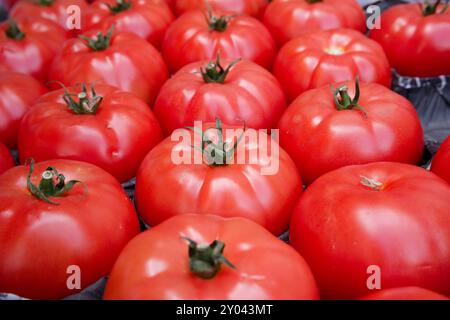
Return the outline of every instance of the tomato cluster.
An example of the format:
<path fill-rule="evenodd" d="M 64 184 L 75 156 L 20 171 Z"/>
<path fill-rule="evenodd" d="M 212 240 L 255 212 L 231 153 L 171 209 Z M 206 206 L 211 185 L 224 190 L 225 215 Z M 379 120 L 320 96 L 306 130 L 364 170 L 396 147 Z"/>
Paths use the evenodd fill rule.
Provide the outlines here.
<path fill-rule="evenodd" d="M 6 2 L 10 18 L 0 24 L 0 291 L 34 299 L 58 299 L 77 293 L 104 277 L 108 277 L 103 299 L 445 299 L 450 293 L 450 136 L 442 145 L 428 170 L 423 168 L 424 134 L 419 116 L 411 102 L 390 89 L 392 68 L 404 76 L 431 77 L 450 75 L 450 9 L 440 1 L 394 6 L 382 13 L 380 29 L 367 30 L 364 11 L 356 0 L 22 0 Z M 134 184 L 132 202 L 120 183 Z M 288 244 L 276 238 L 289 231 Z"/>

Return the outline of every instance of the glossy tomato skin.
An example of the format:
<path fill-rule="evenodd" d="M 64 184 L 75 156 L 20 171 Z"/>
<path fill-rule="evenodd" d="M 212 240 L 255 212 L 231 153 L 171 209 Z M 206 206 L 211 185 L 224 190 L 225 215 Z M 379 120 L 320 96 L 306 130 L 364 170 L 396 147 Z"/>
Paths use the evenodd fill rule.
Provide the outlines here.
<path fill-rule="evenodd" d="M 398 5 L 392 7 L 383 12 L 380 18 L 382 22 L 381 29 L 375 29 L 371 31 L 370 37 L 380 43 L 386 53 L 392 66 L 402 75 L 408 76 L 431 77 L 450 74 L 450 10 L 447 9 L 444 13 L 434 14 L 427 16 L 423 16 L 420 5 L 415 3 Z M 444 3 L 438 7 L 438 13 L 444 9 Z"/>
<path fill-rule="evenodd" d="M 279 235 L 287 230 L 293 207 L 302 191 L 301 179 L 292 160 L 284 150 L 279 149 L 279 156 L 274 152 L 279 145 L 263 132 L 257 139 L 251 139 L 251 135 L 256 130 L 248 129 L 235 154 L 234 163 L 222 166 L 209 166 L 199 149 L 199 137 L 186 129 L 179 129 L 153 149 L 143 161 L 136 177 L 136 203 L 142 218 L 149 226 L 155 226 L 171 217 L 188 213 L 204 214 L 213 214 L 225 217 L 244 217 L 259 223 L 275 235 Z M 225 141 L 232 146 L 236 140 L 233 132 L 224 131 Z M 188 157 L 187 161 L 174 161 L 178 155 Z M 208 133 L 215 139 L 218 131 L 209 129 Z M 245 162 L 237 159 L 239 155 L 245 155 Z M 211 128 L 212 124 L 205 124 L 202 129 Z M 239 127 L 224 126 L 225 128 L 234 129 Z M 175 194 L 178 201 L 172 201 Z M 242 131 L 235 134 L 241 136 Z M 267 152 L 271 150 L 275 153 Z"/>
<path fill-rule="evenodd" d="M 450 209 L 450 187 L 441 179 L 422 168 L 404 164 L 383 162 L 357 166 L 350 166 L 333 171 L 316 180 L 304 193 L 298 203 L 292 218 L 290 232 L 290 242 L 307 261 L 313 272 L 323 298 L 334 299 L 350 298 L 354 299 L 370 293 L 367 284 L 374 272 L 367 269 L 372 266 L 379 267 L 382 289 L 407 286 L 418 286 L 446 295 L 450 293 Z M 363 184 L 364 177 L 372 179 L 381 184 L 376 188 L 371 188 Z"/>
<path fill-rule="evenodd" d="M 47 79 L 47 74 L 50 64 L 56 53 L 61 47 L 66 37 L 64 30 L 54 23 L 43 19 L 32 17 L 28 17 L 16 21 L 19 28 L 25 35 L 22 39 L 10 39 L 6 33 L 9 26 L 7 21 L 0 24 L 0 72 L 9 71 L 19 72 L 30 75 L 44 83 Z"/>
<path fill-rule="evenodd" d="M 188 11 L 198 9 L 207 10 L 209 5 L 213 10 L 217 10 L 231 14 L 243 14 L 253 16 L 258 18 L 262 17 L 265 9 L 270 2 L 267 0 L 211 0 L 207 1 L 203 0 L 175 0 L 175 11 L 178 16 Z"/>
<path fill-rule="evenodd" d="M 4 172 L 10 168 L 14 166 L 14 161 L 7 147 L 0 142 L 0 175 Z"/>
<path fill-rule="evenodd" d="M 140 164 L 146 155 L 162 138 L 161 130 L 157 121 L 150 109 L 143 101 L 130 94 L 106 85 L 96 85 L 95 92 L 104 99 L 95 115 L 85 114 L 79 115 L 71 111 L 62 99 L 64 93 L 63 89 L 51 92 L 41 97 L 37 104 L 26 114 L 22 122 L 19 134 L 19 149 L 20 159 L 23 164 L 31 156 L 37 161 L 56 159 L 69 159 L 83 161 L 97 165 L 113 175 L 122 183 L 134 177 Z M 76 93 L 81 91 L 79 87 L 70 87 L 67 92 Z"/>
<path fill-rule="evenodd" d="M 275 0 L 270 3 L 265 12 L 263 21 L 266 26 L 271 32 L 278 44 L 282 45 L 289 41 L 306 33 L 322 30 L 327 30 L 339 28 L 347 28 L 356 30 L 363 33 L 366 29 L 365 15 L 361 7 L 356 0 L 322 0 L 315 3 L 310 3 L 306 0 Z"/>
<path fill-rule="evenodd" d="M 139 235 L 128 244 L 121 254 L 114 267 L 106 287 L 104 298 L 109 299 L 213 300 L 239 300 L 318 299 L 318 291 L 308 265 L 292 248 L 275 237 L 258 225 L 246 219 L 239 218 L 227 219 L 215 216 L 184 215 L 172 218 L 160 225 Z M 185 236 L 201 244 L 208 244 L 215 240 L 219 240 L 225 243 L 224 256 L 236 266 L 236 271 L 224 265 L 212 279 L 202 279 L 189 271 L 188 245 L 180 236 Z"/>
<path fill-rule="evenodd" d="M 63 48 L 55 58 L 50 68 L 49 79 L 59 81 L 68 86 L 76 85 L 85 82 L 94 82 L 112 85 L 135 95 L 151 105 L 154 101 L 160 88 L 168 76 L 167 69 L 159 52 L 143 39 L 131 33 L 114 33 L 109 46 L 106 50 L 97 51 L 91 50 L 83 39 L 70 39 L 65 43 Z M 95 38 L 98 32 L 93 30 L 86 33 L 86 37 Z M 55 88 L 59 86 L 54 84 Z"/>
<path fill-rule="evenodd" d="M 423 288 L 415 287 L 403 287 L 399 288 L 395 288 L 383 290 L 378 290 L 361 298 L 361 300 L 448 300 L 449 298 L 445 296 L 440 294 Z"/>
<path fill-rule="evenodd" d="M 3 143 L 10 148 L 14 150 L 17 146 L 17 140 L 20 123 L 23 116 L 39 97 L 48 91 L 43 85 L 31 76 L 19 73 L 6 71 L 4 72 L 0 72 L 0 143 Z"/>
<path fill-rule="evenodd" d="M 278 126 L 280 130 L 280 144 L 290 155 L 296 164 L 302 176 L 304 182 L 308 185 L 325 173 L 348 165 L 363 164 L 380 161 L 387 161 L 417 164 L 421 159 L 424 146 L 423 130 L 418 115 L 411 103 L 403 97 L 381 85 L 373 83 L 360 85 L 360 94 L 359 105 L 365 110 L 367 117 L 361 110 L 355 109 L 338 111 L 333 98 L 333 94 L 328 85 L 320 88 L 310 90 L 302 94 L 287 108 L 280 121 Z M 348 82 L 349 94 L 352 98 L 355 93 L 355 82 Z M 335 89 L 346 83 L 332 85 Z"/>
<path fill-rule="evenodd" d="M 276 78 L 263 68 L 250 61 L 241 61 L 232 67 L 225 79 L 225 83 L 205 83 L 200 70 L 206 67 L 209 61 L 203 61 L 186 65 L 170 79 L 163 86 L 155 103 L 154 112 L 161 124 L 166 135 L 170 134 L 173 130 L 181 127 L 193 125 L 194 121 L 199 120 L 206 122 L 212 122 L 218 117 L 225 123 L 232 125 L 245 125 L 250 128 L 261 129 L 274 128 L 286 106 L 285 97 L 281 87 Z M 221 60 L 221 65 L 225 68 L 232 64 L 231 60 Z"/>
<path fill-rule="evenodd" d="M 109 273 L 118 255 L 127 242 L 139 232 L 139 225 L 133 206 L 121 186 L 113 177 L 97 167 L 86 163 L 67 160 L 52 160 L 52 161 L 37 163 L 32 178 L 33 184 L 39 184 L 40 174 L 52 165 L 69 180 L 80 180 L 83 184 L 78 184 L 68 193 L 61 197 L 50 198 L 60 205 L 49 204 L 32 196 L 27 188 L 28 167 L 20 166 L 9 170 L 2 175 L 0 181 L 0 267 L 0 292 L 7 292 L 34 299 L 59 299 L 80 291 L 67 289 L 67 279 L 74 272 L 67 274 L 68 266 L 78 266 L 81 271 L 81 287 L 85 288 Z"/>
<path fill-rule="evenodd" d="M 326 31 L 319 31 L 301 36 L 285 44 L 279 52 L 274 64 L 273 72 L 284 89 L 289 101 L 291 101 L 306 90 L 341 81 L 353 80 L 359 75 L 361 81 L 378 83 L 390 88 L 391 78 L 391 70 L 387 58 L 379 44 L 367 38 L 358 31 L 347 29 L 338 29 Z"/>
<path fill-rule="evenodd" d="M 172 73 L 174 73 L 189 63 L 205 60 L 210 60 L 215 59 L 219 51 L 222 58 L 226 58 L 234 60 L 240 58 L 254 61 L 258 64 L 267 69 L 271 67 L 276 54 L 276 45 L 271 35 L 261 22 L 252 17 L 246 16 L 231 16 L 225 31 L 220 31 L 210 30 L 206 13 L 200 10 L 188 12 L 179 17 L 169 28 L 166 33 L 162 49 L 162 54 Z M 218 12 L 213 12 L 218 18 L 222 15 Z"/>
<path fill-rule="evenodd" d="M 116 13 L 111 12 L 108 5 L 113 7 L 117 5 L 117 0 L 97 0 L 91 5 L 88 16 L 87 29 L 99 28 L 106 32 L 113 24 L 117 32 L 132 32 L 146 40 L 157 48 L 161 47 L 162 41 L 166 30 L 173 21 L 174 17 L 168 5 L 163 0 L 131 0 L 126 2 L 131 4 L 130 8 L 124 10 L 120 12 Z"/>
<path fill-rule="evenodd" d="M 433 159 L 431 169 L 431 171 L 445 180 L 450 184 L 450 135 L 443 143 Z"/>
<path fill-rule="evenodd" d="M 89 10 L 89 4 L 84 0 L 55 0 L 50 4 L 45 4 L 35 0 L 19 0 L 10 13 L 10 17 L 20 20 L 27 17 L 42 18 L 53 22 L 57 24 L 66 31 L 68 36 L 75 36 L 81 32 L 86 26 L 86 15 Z M 75 15 L 79 15 L 80 29 L 72 29 Z"/>

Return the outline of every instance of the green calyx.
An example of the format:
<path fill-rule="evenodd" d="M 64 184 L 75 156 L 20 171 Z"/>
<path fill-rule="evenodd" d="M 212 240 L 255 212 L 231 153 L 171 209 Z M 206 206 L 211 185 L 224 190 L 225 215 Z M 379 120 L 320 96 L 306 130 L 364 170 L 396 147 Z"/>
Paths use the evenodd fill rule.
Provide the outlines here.
<path fill-rule="evenodd" d="M 222 16 L 218 17 L 214 16 L 210 7 L 209 6 L 208 11 L 207 22 L 209 26 L 209 30 L 212 31 L 222 32 L 226 30 L 229 22 L 234 16 Z"/>
<path fill-rule="evenodd" d="M 342 86 L 333 91 L 333 95 L 336 108 L 340 111 L 345 110 L 349 110 L 358 109 L 363 113 L 365 118 L 368 118 L 367 113 L 362 106 L 359 105 L 360 91 L 359 81 L 359 77 L 356 77 L 355 84 L 355 95 L 353 99 L 349 97 L 348 91 L 348 87 L 345 85 Z"/>
<path fill-rule="evenodd" d="M 232 67 L 240 61 L 240 59 L 238 59 L 230 63 L 226 69 L 224 69 L 220 63 L 220 53 L 217 53 L 216 61 L 213 61 L 209 62 L 205 68 L 201 68 L 201 73 L 205 83 L 224 83 L 225 80 L 228 74 Z"/>
<path fill-rule="evenodd" d="M 189 247 L 188 251 L 189 259 L 190 269 L 194 274 L 203 279 L 210 279 L 214 277 L 220 270 L 222 264 L 224 264 L 232 269 L 236 269 L 236 267 L 224 257 L 223 252 L 225 247 L 224 243 L 218 240 L 214 240 L 211 244 L 203 246 L 199 245 L 194 241 L 186 237 L 181 238 L 188 242 Z"/>
<path fill-rule="evenodd" d="M 18 26 L 16 22 L 16 21 L 11 19 L 11 20 L 8 21 L 8 27 L 5 32 L 6 36 L 11 39 L 16 40 L 21 40 L 25 38 L 25 33 L 22 32 Z"/>
<path fill-rule="evenodd" d="M 39 4 L 39 5 L 48 7 L 52 5 L 53 5 L 53 4 L 55 0 L 37 0 L 37 4 Z"/>
<path fill-rule="evenodd" d="M 114 15 L 127 10 L 131 8 L 132 5 L 131 0 L 130 1 L 124 0 L 116 0 L 116 5 L 114 6 L 107 4 L 106 4 L 108 7 L 111 13 Z"/>
<path fill-rule="evenodd" d="M 425 0 L 421 8 L 423 16 L 427 16 L 435 14 L 441 14 L 445 12 L 448 8 L 449 4 L 449 0 L 446 0 L 443 9 L 439 12 L 436 11 L 441 3 L 441 0 L 437 0 L 433 3 L 429 3 L 431 2 L 429 0 Z"/>
<path fill-rule="evenodd" d="M 224 141 L 222 123 L 220 119 L 216 118 L 216 128 L 209 128 L 202 132 L 198 128 L 189 126 L 190 127 L 185 127 L 194 131 L 201 134 L 201 147 L 193 147 L 202 152 L 203 158 L 207 165 L 212 166 L 225 166 L 233 163 L 234 154 L 240 142 L 244 136 L 245 126 L 242 133 L 230 148 L 230 144 Z M 207 132 L 213 129 L 217 131 L 217 143 L 208 138 Z"/>
<path fill-rule="evenodd" d="M 81 86 L 82 91 L 76 94 L 68 92 L 66 87 L 63 86 L 65 92 L 63 96 L 63 99 L 66 103 L 70 110 L 71 110 L 76 114 L 92 115 L 96 113 L 104 97 L 97 95 L 95 91 L 94 84 L 92 84 L 91 88 L 91 92 L 90 96 L 89 96 L 86 84 L 83 83 Z M 72 97 L 76 97 L 78 101 L 77 101 Z"/>
<path fill-rule="evenodd" d="M 306 0 L 307 3 L 312 4 L 322 2 L 322 0 Z"/>
<path fill-rule="evenodd" d="M 79 38 L 85 40 L 87 45 L 91 50 L 96 51 L 102 51 L 106 49 L 110 46 L 110 43 L 114 29 L 114 24 L 107 32 L 106 34 L 99 32 L 95 38 L 90 38 L 80 34 Z"/>
<path fill-rule="evenodd" d="M 34 185 L 31 181 L 31 176 L 34 170 L 34 160 L 32 159 L 29 161 L 30 165 L 29 172 L 27 178 L 27 187 L 30 192 L 33 196 L 50 204 L 59 205 L 59 204 L 49 199 L 49 197 L 61 197 L 72 189 L 75 185 L 81 181 L 73 180 L 69 181 L 66 183 L 64 175 L 59 173 L 56 168 L 52 167 L 48 167 L 41 175 L 41 179 L 38 186 Z"/>

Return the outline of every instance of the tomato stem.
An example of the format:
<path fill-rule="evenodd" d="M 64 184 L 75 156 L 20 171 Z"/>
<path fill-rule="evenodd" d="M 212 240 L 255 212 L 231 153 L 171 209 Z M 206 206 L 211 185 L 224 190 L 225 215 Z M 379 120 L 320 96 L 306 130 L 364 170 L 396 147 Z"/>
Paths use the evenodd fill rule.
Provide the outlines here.
<path fill-rule="evenodd" d="M 109 4 L 106 4 L 108 7 L 111 13 L 114 15 L 127 10 L 131 8 L 132 5 L 131 0 L 130 1 L 124 0 L 116 0 L 116 4 L 117 5 L 113 6 Z"/>
<path fill-rule="evenodd" d="M 232 67 L 240 61 L 240 59 L 238 59 L 230 63 L 226 69 L 224 69 L 220 63 L 220 53 L 218 52 L 217 54 L 216 61 L 212 61 L 208 63 L 205 69 L 201 68 L 201 73 L 205 83 L 224 83 L 225 80 L 228 74 Z"/>
<path fill-rule="evenodd" d="M 52 167 L 48 167 L 41 175 L 41 179 L 38 186 L 34 185 L 31 181 L 31 176 L 34 170 L 34 159 L 29 159 L 30 167 L 29 172 L 27 178 L 27 187 L 31 194 L 37 198 L 51 204 L 55 205 L 59 205 L 59 203 L 54 202 L 49 199 L 49 197 L 60 197 L 67 193 L 74 187 L 76 183 L 80 183 L 80 181 L 74 180 L 68 181 L 66 184 L 64 175 L 59 173 L 56 168 Z M 29 160 L 25 164 L 26 166 Z"/>
<path fill-rule="evenodd" d="M 357 109 L 363 112 L 365 118 L 368 117 L 367 113 L 363 107 L 359 105 L 360 92 L 359 77 L 357 75 L 355 82 L 355 95 L 353 99 L 349 97 L 348 91 L 348 87 L 345 85 L 342 86 L 333 91 L 333 95 L 336 107 L 339 111 L 344 110 L 348 110 Z"/>
<path fill-rule="evenodd" d="M 48 7 L 52 5 L 53 5 L 53 4 L 55 0 L 38 0 L 38 3 L 39 5 Z"/>
<path fill-rule="evenodd" d="M 439 0 L 435 1 L 432 5 L 429 0 L 425 0 L 421 9 L 422 9 L 423 16 L 427 16 L 432 15 L 437 13 L 437 9 L 441 3 L 441 0 Z M 444 13 L 448 8 L 449 4 L 449 2 L 450 1 L 446 0 L 443 9 L 438 13 L 440 14 Z"/>
<path fill-rule="evenodd" d="M 223 136 L 223 132 L 222 123 L 220 118 L 216 118 L 216 128 L 209 128 L 202 132 L 196 128 L 191 126 L 185 127 L 201 134 L 201 147 L 199 148 L 193 147 L 195 148 L 203 153 L 205 162 L 211 166 L 222 166 L 229 165 L 232 161 L 236 150 L 244 135 L 246 129 L 245 125 L 242 133 L 235 142 L 230 149 L 228 142 L 224 142 Z M 218 140 L 217 144 L 215 143 L 207 137 L 207 131 L 211 129 L 216 129 L 218 136 Z"/>
<path fill-rule="evenodd" d="M 229 261 L 225 257 L 223 253 L 225 246 L 223 242 L 218 240 L 214 240 L 211 244 L 204 246 L 199 245 L 191 239 L 186 237 L 182 237 L 182 239 L 188 242 L 189 247 L 188 251 L 190 267 L 191 272 L 203 279 L 210 279 L 214 277 L 220 270 L 222 263 L 231 268 L 236 270 L 236 267 Z"/>
<path fill-rule="evenodd" d="M 8 27 L 5 32 L 6 36 L 11 39 L 16 40 L 21 40 L 25 38 L 25 33 L 22 32 L 18 26 L 15 20 L 10 19 L 8 22 Z"/>
<path fill-rule="evenodd" d="M 63 98 L 70 110 L 72 110 L 76 114 L 83 114 L 92 115 L 96 113 L 104 97 L 96 95 L 95 86 L 93 83 L 91 86 L 91 97 L 89 97 L 86 84 L 84 83 L 81 85 L 82 91 L 76 94 L 68 92 L 67 88 L 62 84 L 60 85 L 64 88 L 65 94 L 64 92 Z M 78 97 L 78 102 L 75 101 L 73 97 Z"/>
<path fill-rule="evenodd" d="M 104 36 L 101 32 L 98 33 L 96 38 L 91 38 L 81 35 L 78 37 L 86 41 L 86 44 L 91 50 L 96 51 L 102 51 L 109 47 L 112 36 L 114 29 L 114 24 L 110 29 L 109 28 L 107 32 Z"/>
<path fill-rule="evenodd" d="M 225 15 L 218 17 L 214 16 L 210 7 L 208 7 L 208 12 L 207 21 L 209 25 L 209 30 L 212 31 L 223 32 L 227 29 L 229 21 L 234 17 L 234 15 L 230 16 L 225 16 Z"/>
<path fill-rule="evenodd" d="M 361 184 L 367 187 L 368 187 L 374 191 L 381 191 L 383 187 L 383 183 L 380 182 L 374 179 L 370 179 L 370 178 L 364 176 L 360 176 L 361 180 L 360 181 Z"/>
<path fill-rule="evenodd" d="M 322 0 L 306 0 L 307 3 L 312 4 L 322 2 Z"/>

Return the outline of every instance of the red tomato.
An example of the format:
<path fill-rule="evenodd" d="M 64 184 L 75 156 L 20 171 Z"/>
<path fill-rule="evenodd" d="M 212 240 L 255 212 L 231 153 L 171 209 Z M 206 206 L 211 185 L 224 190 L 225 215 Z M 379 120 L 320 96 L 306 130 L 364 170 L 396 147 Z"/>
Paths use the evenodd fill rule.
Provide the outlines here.
<path fill-rule="evenodd" d="M 239 58 L 251 60 L 266 68 L 270 68 L 276 53 L 276 46 L 272 37 L 263 24 L 254 18 L 247 16 L 230 16 L 207 14 L 200 10 L 187 12 L 177 19 L 167 30 L 163 44 L 162 51 L 164 58 L 172 72 L 176 72 L 184 66 L 190 63 L 202 60 L 210 60 L 215 58 L 219 51 L 223 58 L 228 58 L 233 60 Z"/>
<path fill-rule="evenodd" d="M 404 4 L 394 6 L 384 11 L 380 18 L 382 22 L 381 29 L 375 29 L 371 31 L 370 37 L 379 42 L 385 51 L 388 58 L 391 64 L 400 74 L 408 76 L 430 77 L 450 74 L 450 10 L 446 9 L 444 4 L 440 4 L 436 8 L 431 4 L 427 6 L 415 3 L 413 4 Z M 439 3 L 439 1 L 433 3 Z"/>
<path fill-rule="evenodd" d="M 74 87 L 68 88 L 66 92 L 78 94 L 78 98 L 71 101 L 63 89 L 46 94 L 38 102 L 23 118 L 19 134 L 19 154 L 22 163 L 31 156 L 38 161 L 54 159 L 69 159 L 83 161 L 95 164 L 115 176 L 119 181 L 124 182 L 134 177 L 140 164 L 146 155 L 162 138 L 159 124 L 149 108 L 144 102 L 130 94 L 107 85 L 97 85 L 95 89 L 95 96 L 91 87 L 87 88 Z M 83 94 L 87 96 L 80 99 Z"/>
<path fill-rule="evenodd" d="M 350 166 L 333 171 L 316 180 L 304 193 L 299 202 L 292 217 L 290 232 L 290 242 L 308 262 L 317 281 L 322 297 L 335 299 L 360 297 L 371 292 L 367 286 L 375 283 L 371 276 L 379 277 L 383 289 L 407 286 L 418 286 L 446 295 L 450 295 L 450 186 L 441 179 L 422 168 L 405 164 L 384 162 L 357 166 Z"/>
<path fill-rule="evenodd" d="M 278 144 L 263 132 L 257 133 L 253 130 L 247 130 L 241 140 L 235 140 L 243 134 L 242 128 L 235 133 L 225 129 L 237 129 L 239 128 L 225 126 L 223 130 L 218 130 L 211 124 L 206 124 L 203 144 L 200 135 L 184 129 L 175 131 L 173 135 L 162 142 L 150 152 L 141 165 L 136 178 L 136 202 L 141 216 L 147 224 L 154 226 L 173 216 L 189 213 L 203 214 L 213 214 L 226 217 L 245 217 L 262 225 L 274 234 L 278 235 L 287 230 L 293 207 L 302 191 L 301 179 L 297 172 L 295 165 L 285 151 L 279 148 Z M 230 149 L 236 142 L 237 146 L 234 153 Z M 215 126 L 220 129 L 220 119 Z M 223 141 L 218 137 L 222 131 Z M 216 159 L 210 159 L 215 153 Z M 176 159 L 181 154 L 182 160 Z M 208 145 L 208 141 L 215 141 Z M 226 152 L 226 156 L 220 157 Z"/>
<path fill-rule="evenodd" d="M 310 184 L 321 175 L 338 168 L 355 164 L 363 164 L 380 161 L 403 162 L 413 164 L 419 163 L 423 152 L 424 145 L 423 130 L 417 113 L 412 105 L 408 100 L 383 86 L 376 84 L 364 84 L 360 85 L 358 97 L 352 98 L 355 94 L 355 83 L 351 82 L 350 88 L 348 84 L 341 85 L 336 84 L 337 88 L 333 93 L 328 86 L 310 90 L 300 95 L 287 109 L 279 122 L 280 136 L 280 144 L 290 155 L 298 167 L 304 182 Z"/>
<path fill-rule="evenodd" d="M 170 7 L 173 11 L 175 7 L 175 4 L 176 0 L 161 0 L 166 3 L 167 3 L 169 7 Z"/>
<path fill-rule="evenodd" d="M 365 32 L 366 28 L 365 15 L 361 7 L 356 0 L 274 0 L 267 8 L 264 15 L 263 21 L 266 26 L 271 32 L 278 44 L 282 45 L 290 40 L 309 32 L 321 30 L 327 30 L 339 28 L 345 28 L 354 29 L 361 32 Z"/>
<path fill-rule="evenodd" d="M 32 17 L 34 18 L 38 17 L 46 19 L 56 23 L 72 36 L 78 34 L 80 30 L 85 28 L 86 14 L 89 10 L 89 6 L 85 0 L 20 0 L 10 12 L 10 16 L 16 19 L 20 19 L 28 17 Z M 72 29 L 76 26 L 76 22 L 79 22 L 79 29 Z"/>
<path fill-rule="evenodd" d="M 0 143 L 7 144 L 5 145 L 14 150 L 17 146 L 17 140 L 20 123 L 24 115 L 36 100 L 47 91 L 45 87 L 32 77 L 27 75 L 13 72 L 0 72 Z"/>
<path fill-rule="evenodd" d="M 244 14 L 256 17 L 260 17 L 263 15 L 264 11 L 270 0 L 174 0 L 175 4 L 175 14 L 180 15 L 188 11 L 198 9 L 206 10 L 210 8 L 216 10 L 233 14 Z"/>
<path fill-rule="evenodd" d="M 159 0 L 97 0 L 92 5 L 89 12 L 87 24 L 89 28 L 99 28 L 106 32 L 113 24 L 117 32 L 131 32 L 143 38 L 156 47 L 160 48 L 166 30 L 174 19 L 173 15 L 166 3 Z"/>
<path fill-rule="evenodd" d="M 9 71 L 14 71 L 30 75 L 41 81 L 46 81 L 48 68 L 54 56 L 61 46 L 66 36 L 65 32 L 58 25 L 46 20 L 33 17 L 29 17 L 16 22 L 12 20 L 0 24 L 0 72 Z"/>
<path fill-rule="evenodd" d="M 253 299 L 257 300 L 278 299 L 318 299 L 318 293 L 313 276 L 307 264 L 292 248 L 275 237 L 258 225 L 246 219 L 239 218 L 229 219 L 213 216 L 184 215 L 175 217 L 156 227 L 141 234 L 131 241 L 122 252 L 114 267 L 107 284 L 104 299 L 111 299 L 210 300 L 236 300 Z"/>
<path fill-rule="evenodd" d="M 173 130 L 185 126 L 192 125 L 197 120 L 212 122 L 218 117 L 228 124 L 235 125 L 245 125 L 254 129 L 274 128 L 286 106 L 284 94 L 277 80 L 266 70 L 251 61 L 242 61 L 235 63 L 230 60 L 220 61 L 218 56 L 217 61 L 204 61 L 190 64 L 179 71 L 169 80 L 165 84 L 161 90 L 154 106 L 155 113 L 161 124 L 166 135 L 170 134 Z"/>
<path fill-rule="evenodd" d="M 450 184 L 450 135 L 444 142 L 433 159 L 432 164 L 431 171 L 445 180 Z"/>
<path fill-rule="evenodd" d="M 69 277 L 75 274 L 71 267 L 79 268 L 81 279 L 81 288 L 85 288 L 109 273 L 118 255 L 127 242 L 139 232 L 138 220 L 133 207 L 120 185 L 113 177 L 97 167 L 86 163 L 67 160 L 53 160 L 36 164 L 33 173 L 31 168 L 20 166 L 9 170 L 2 175 L 0 181 L 0 262 L 0 292 L 7 292 L 34 299 L 58 299 L 80 291 L 68 289 Z M 27 187 L 27 177 L 30 173 L 33 187 Z"/>
<path fill-rule="evenodd" d="M 379 44 L 367 38 L 359 32 L 347 29 L 339 29 L 328 31 L 319 31 L 301 36 L 289 42 L 282 47 L 275 61 L 273 72 L 280 82 L 290 101 L 306 90 L 341 81 L 352 80 L 359 75 L 363 82 L 375 82 L 389 87 L 391 82 L 391 72 L 388 60 Z"/>
<path fill-rule="evenodd" d="M 59 81 L 66 85 L 75 85 L 85 82 L 99 82 L 115 86 L 125 91 L 131 92 L 148 103 L 153 103 L 160 88 L 168 76 L 166 67 L 159 52 L 151 45 L 144 40 L 131 33 L 116 33 L 112 35 L 112 28 L 105 34 L 90 31 L 86 33 L 87 39 L 72 39 L 67 41 L 62 50 L 55 58 L 49 72 L 49 79 Z"/>
<path fill-rule="evenodd" d="M 14 166 L 14 161 L 7 147 L 5 146 L 0 142 L 0 175 L 8 169 Z"/>
<path fill-rule="evenodd" d="M 6 7 L 4 8 L 8 10 L 14 6 L 14 4 L 18 1 L 16 0 L 3 0 L 3 6 Z"/>
<path fill-rule="evenodd" d="M 447 300 L 450 298 L 437 293 L 423 288 L 415 287 L 404 287 L 400 288 L 395 288 L 378 291 L 378 290 L 360 299 L 364 300 Z"/>

